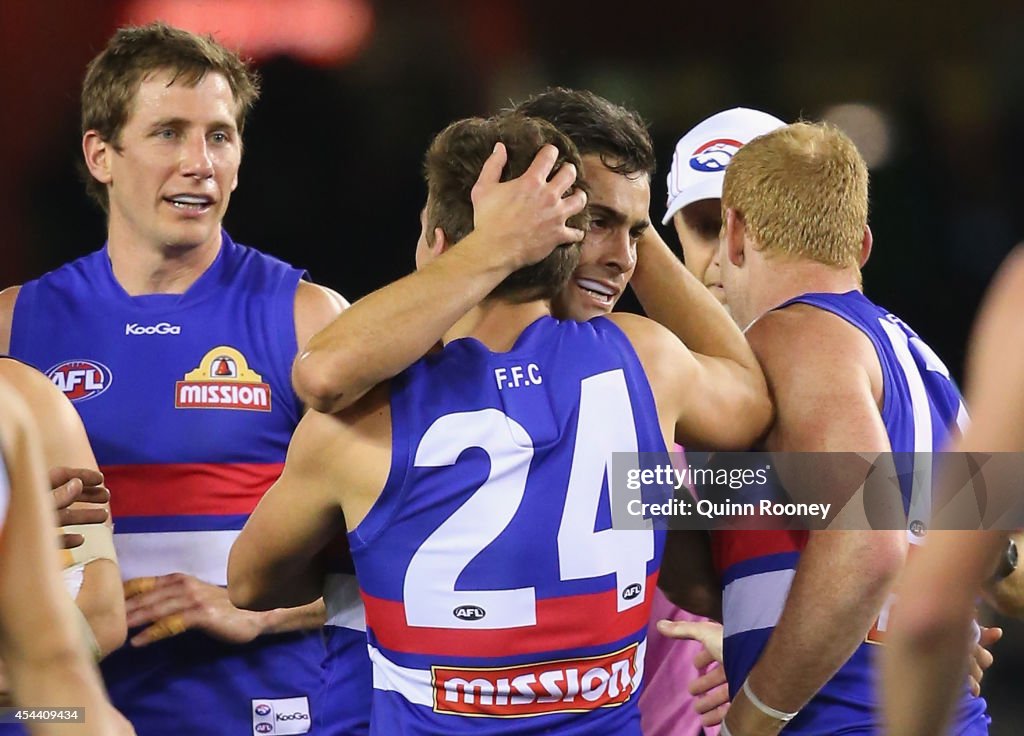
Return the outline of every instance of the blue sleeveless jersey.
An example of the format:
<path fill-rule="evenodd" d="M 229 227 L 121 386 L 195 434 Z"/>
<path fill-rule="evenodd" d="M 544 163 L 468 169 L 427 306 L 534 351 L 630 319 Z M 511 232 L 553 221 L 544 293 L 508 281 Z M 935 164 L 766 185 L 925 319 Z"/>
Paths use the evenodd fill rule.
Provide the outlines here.
<path fill-rule="evenodd" d="M 663 532 L 612 530 L 607 479 L 613 452 L 666 452 L 651 391 L 631 344 L 613 323 L 602 318 L 583 324 L 543 318 L 528 326 L 508 353 L 492 353 L 473 338 L 460 339 L 413 365 L 391 382 L 392 464 L 388 481 L 375 505 L 349 537 L 366 611 L 374 675 L 372 734 L 640 734 L 638 702 L 650 606 L 661 556 Z"/>
<path fill-rule="evenodd" d="M 218 257 L 185 294 L 128 295 L 114 277 L 105 248 L 22 286 L 15 307 L 10 353 L 44 371 L 78 408 L 109 488 L 119 562 L 124 579 L 183 572 L 213 584 L 225 586 L 227 553 L 251 511 L 282 469 L 290 438 L 303 409 L 290 384 L 290 368 L 297 350 L 294 323 L 294 298 L 302 273 L 278 260 L 232 242 L 225 233 Z M 359 610 L 346 617 L 350 627 L 330 634 L 345 640 L 347 676 L 334 685 L 335 698 L 327 710 L 320 704 L 321 672 L 325 651 L 322 631 L 263 636 L 248 645 L 230 645 L 194 630 L 139 649 L 128 644 L 104 660 L 102 668 L 113 703 L 134 723 L 139 734 L 355 734 L 367 732 L 371 674 Z"/>
<path fill-rule="evenodd" d="M 893 453 L 906 453 L 893 458 L 902 466 L 904 505 L 910 520 L 927 520 L 930 510 L 931 456 L 910 454 L 940 452 L 948 446 L 952 430 L 966 425 L 967 415 L 960 393 L 940 359 L 904 321 L 876 305 L 857 290 L 841 294 L 825 293 L 805 294 L 781 305 L 780 309 L 795 303 L 809 304 L 837 315 L 863 332 L 873 343 L 882 371 L 884 390 L 882 417 Z M 734 696 L 756 663 L 781 614 L 808 533 L 779 531 L 728 531 L 713 534 L 714 559 L 722 577 L 725 632 L 724 655 L 730 689 Z M 782 733 L 798 735 L 879 734 L 876 647 L 883 642 L 890 608 L 899 603 L 892 594 L 863 644 Z M 952 734 L 988 734 L 985 700 L 972 696 L 966 691 L 960 704 Z M 921 539 L 908 530 L 911 554 Z"/>

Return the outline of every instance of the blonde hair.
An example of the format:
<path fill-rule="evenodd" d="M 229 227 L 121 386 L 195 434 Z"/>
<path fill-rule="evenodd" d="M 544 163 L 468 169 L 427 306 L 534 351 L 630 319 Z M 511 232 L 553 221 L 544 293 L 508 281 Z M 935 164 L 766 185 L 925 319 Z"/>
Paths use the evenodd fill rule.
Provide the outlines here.
<path fill-rule="evenodd" d="M 726 169 L 721 206 L 734 209 L 743 219 L 750 234 L 767 253 L 787 253 L 837 267 L 859 267 L 862 243 L 868 214 L 868 174 L 865 162 L 851 139 L 837 128 L 827 123 L 797 122 L 754 139 L 738 151 Z"/>

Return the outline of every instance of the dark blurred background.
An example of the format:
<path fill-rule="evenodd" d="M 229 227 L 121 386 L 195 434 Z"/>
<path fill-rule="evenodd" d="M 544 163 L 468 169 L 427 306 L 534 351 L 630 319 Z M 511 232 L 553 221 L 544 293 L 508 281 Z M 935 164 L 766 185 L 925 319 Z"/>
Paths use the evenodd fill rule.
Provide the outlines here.
<path fill-rule="evenodd" d="M 0 141 L 0 234 L 0 287 L 22 282 L 103 244 L 104 217 L 84 196 L 75 165 L 80 155 L 78 92 L 85 65 L 117 25 L 160 18 L 191 30 L 209 32 L 255 59 L 264 77 L 264 94 L 248 124 L 241 180 L 225 222 L 233 237 L 309 269 L 314 278 L 354 300 L 411 269 L 425 189 L 420 176 L 421 155 L 432 136 L 454 118 L 491 113 L 551 84 L 583 87 L 639 110 L 650 125 L 661 166 L 653 186 L 652 220 L 660 221 L 665 199 L 664 179 L 676 139 L 701 119 L 719 110 L 743 104 L 786 118 L 831 119 L 855 138 L 872 170 L 870 216 L 876 247 L 865 272 L 866 293 L 913 325 L 960 377 L 967 334 L 981 294 L 998 264 L 1024 232 L 1021 198 L 1024 151 L 1016 136 L 1024 121 L 1024 4 L 1007 0 L 946 3 L 735 1 L 722 5 L 665 1 L 447 0 L 4 0 L 0 5 Z M 1024 661 L 1023 635 L 1018 627 L 997 650 L 997 663 L 985 684 L 997 718 L 993 734 L 1024 734 L 1024 706 L 1014 692 Z"/>

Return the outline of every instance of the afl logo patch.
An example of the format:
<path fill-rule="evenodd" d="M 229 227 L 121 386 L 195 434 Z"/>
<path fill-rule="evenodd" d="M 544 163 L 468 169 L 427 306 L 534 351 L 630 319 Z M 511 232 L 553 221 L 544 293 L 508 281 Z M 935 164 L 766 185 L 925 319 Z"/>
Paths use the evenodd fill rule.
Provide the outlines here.
<path fill-rule="evenodd" d="M 112 382 L 112 374 L 109 368 L 98 362 L 90 360 L 73 360 L 63 362 L 52 367 L 45 373 L 50 379 L 64 394 L 72 402 L 82 401 L 95 397 L 107 390 Z"/>
<path fill-rule="evenodd" d="M 461 620 L 468 621 L 475 621 L 483 619 L 486 614 L 485 610 L 479 606 L 468 605 L 456 607 L 453 611 L 453 616 Z"/>
<path fill-rule="evenodd" d="M 642 591 L 642 585 L 638 583 L 635 583 L 628 586 L 623 589 L 621 595 L 624 600 L 632 600 L 638 597 Z"/>
<path fill-rule="evenodd" d="M 701 172 L 711 173 L 724 171 L 734 155 L 743 144 L 739 141 L 731 139 L 715 139 L 705 143 L 695 150 L 691 156 L 689 162 L 690 167 L 695 170 Z"/>

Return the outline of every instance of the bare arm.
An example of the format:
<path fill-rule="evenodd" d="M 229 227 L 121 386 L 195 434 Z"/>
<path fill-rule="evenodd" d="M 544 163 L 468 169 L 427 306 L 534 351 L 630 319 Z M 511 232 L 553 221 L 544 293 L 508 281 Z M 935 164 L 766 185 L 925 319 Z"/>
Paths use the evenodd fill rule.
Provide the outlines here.
<path fill-rule="evenodd" d="M 0 442 L 7 465 L 11 496 L 6 523 L 0 536 L 0 654 L 7 666 L 15 702 L 21 707 L 85 707 L 89 719 L 80 729 L 83 734 L 112 734 L 133 733 L 128 725 L 107 702 L 96 670 L 89 662 L 70 600 L 64 591 L 57 573 L 59 567 L 52 539 L 52 510 L 45 508 L 46 488 L 42 454 L 37 442 L 31 416 L 21 399 L 6 384 L 0 383 Z M 46 734 L 63 732 L 55 727 L 37 726 L 33 734 Z"/>
<path fill-rule="evenodd" d="M 1006 542 L 1006 532 L 934 532 L 927 546 L 910 562 L 903 585 L 915 590 L 915 596 L 896 610 L 884 664 L 884 675 L 889 683 L 899 682 L 899 698 L 886 698 L 886 715 L 892 732 L 910 735 L 939 733 L 950 716 L 956 690 L 962 681 L 975 603 L 984 579 L 990 575 Z M 1007 260 L 990 292 L 975 328 L 968 363 L 967 399 L 972 409 L 972 423 L 956 448 L 968 452 L 1021 452 L 1024 448 L 1024 327 L 1020 317 L 1024 302 L 1024 251 L 1018 249 Z"/>
<path fill-rule="evenodd" d="M 300 280 L 296 291 L 294 308 L 297 348 L 300 355 L 311 338 L 328 325 L 349 306 L 348 301 L 338 293 L 324 286 Z"/>
<path fill-rule="evenodd" d="M 736 417 L 743 417 L 753 403 L 763 410 L 766 388 L 761 368 L 747 341 L 728 313 L 706 287 L 691 275 L 652 226 L 645 231 L 638 245 L 637 265 L 631 283 L 647 315 L 667 328 L 693 353 L 697 365 L 694 371 L 695 389 L 693 393 L 692 420 L 679 433 L 677 440 L 686 446 L 722 449 L 746 449 L 758 439 L 764 427 L 752 429 L 759 422 L 737 422 Z M 752 419 L 762 416 L 755 410 Z"/>
<path fill-rule="evenodd" d="M 904 530 L 887 531 L 811 531 L 780 618 L 762 654 L 748 677 L 749 688 L 769 707 L 785 712 L 799 711 L 835 673 L 864 640 L 903 564 L 907 542 Z M 765 444 L 770 451 L 806 451 L 887 452 L 890 448 L 872 388 L 871 371 L 876 355 L 867 339 L 834 316 L 808 308 L 768 314 L 747 332 L 766 372 L 777 406 L 776 422 Z M 731 706 L 726 722 L 735 734 L 775 734 L 785 724 L 766 716 L 741 692 Z"/>
<path fill-rule="evenodd" d="M 673 440 L 686 447 L 698 449 L 741 450 L 749 448 L 767 430 L 772 414 L 772 406 L 760 367 L 755 360 L 749 371 L 738 369 L 737 364 L 726 358 L 713 358 L 695 353 L 664 327 L 646 318 L 626 313 L 616 313 L 609 316 L 627 335 L 637 354 L 653 389 L 664 431 L 668 444 Z"/>
<path fill-rule="evenodd" d="M 41 439 L 44 461 L 49 468 L 64 467 L 90 470 L 99 475 L 98 467 L 81 420 L 73 406 L 43 374 L 15 360 L 0 359 L 0 375 L 16 388 L 29 407 L 36 425 L 44 428 Z M 76 602 L 92 629 L 102 656 L 123 645 L 126 635 L 125 610 L 119 569 L 116 562 L 110 559 L 97 559 L 85 565 L 82 584 L 76 597 Z M 100 525 L 80 527 L 85 535 L 109 533 L 110 525 L 109 504 L 75 503 L 71 509 L 101 508 L 106 516 L 106 530 Z"/>
<path fill-rule="evenodd" d="M 306 604 L 322 595 L 325 573 L 317 558 L 331 538 L 345 532 L 341 509 L 331 496 L 332 480 L 324 465 L 330 463 L 332 425 L 338 422 L 333 416 L 310 412 L 303 417 L 292 438 L 283 472 L 250 516 L 232 547 L 228 564 L 228 591 L 232 603 L 240 608 L 257 610 Z"/>
<path fill-rule="evenodd" d="M 559 244 L 578 241 L 583 233 L 565 225 L 567 219 L 582 209 L 586 200 L 582 192 L 562 198 L 575 179 L 574 166 L 564 166 L 547 182 L 547 176 L 556 160 L 554 146 L 543 147 L 530 169 L 518 179 L 498 184 L 505 158 L 503 146 L 499 146 L 484 166 L 474 191 L 475 231 L 416 272 L 360 299 L 308 343 L 293 367 L 293 382 L 302 400 L 317 411 L 332 413 L 352 405 L 375 385 L 394 376 L 428 352 L 458 319 L 489 294 L 506 276 L 522 266 L 540 260 Z"/>
<path fill-rule="evenodd" d="M 373 391 L 354 406 L 336 416 L 308 412 L 294 433 L 282 475 L 264 496 L 232 547 L 228 568 L 229 594 L 234 605 L 257 610 L 303 603 L 322 594 L 325 573 L 319 559 L 325 547 L 349 528 L 356 527 L 383 487 L 390 467 L 390 416 L 386 383 Z"/>
<path fill-rule="evenodd" d="M 4 355 L 9 354 L 14 308 L 20 286 L 12 286 L 0 291 L 0 355 Z"/>

